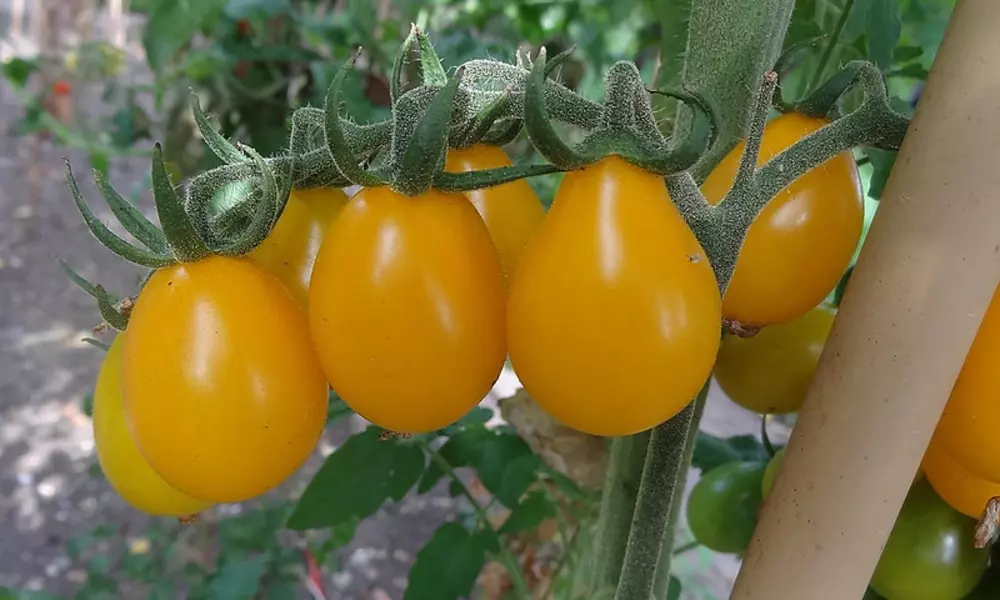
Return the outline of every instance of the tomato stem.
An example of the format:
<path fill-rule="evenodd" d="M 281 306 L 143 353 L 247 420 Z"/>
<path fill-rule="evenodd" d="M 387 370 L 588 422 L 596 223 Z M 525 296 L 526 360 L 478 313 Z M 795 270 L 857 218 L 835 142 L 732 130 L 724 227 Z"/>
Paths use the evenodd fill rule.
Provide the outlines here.
<path fill-rule="evenodd" d="M 673 541 L 687 474 L 709 386 L 707 380 L 698 396 L 678 414 L 652 431 L 628 539 L 621 575 L 614 600 L 649 600 L 658 580 L 662 585 L 669 580 Z"/>

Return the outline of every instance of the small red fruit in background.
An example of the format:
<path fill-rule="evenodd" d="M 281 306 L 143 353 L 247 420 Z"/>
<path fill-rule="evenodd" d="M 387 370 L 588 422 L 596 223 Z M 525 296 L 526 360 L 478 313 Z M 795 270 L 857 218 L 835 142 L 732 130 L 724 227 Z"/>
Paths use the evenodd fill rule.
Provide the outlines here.
<path fill-rule="evenodd" d="M 52 86 L 52 91 L 55 95 L 62 96 L 69 95 L 72 91 L 72 85 L 68 81 L 64 80 L 57 80 Z"/>

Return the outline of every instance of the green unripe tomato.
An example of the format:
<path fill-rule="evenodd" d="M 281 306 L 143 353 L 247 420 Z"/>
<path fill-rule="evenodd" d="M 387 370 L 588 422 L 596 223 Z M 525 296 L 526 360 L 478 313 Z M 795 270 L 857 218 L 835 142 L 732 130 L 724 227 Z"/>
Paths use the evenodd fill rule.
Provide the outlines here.
<path fill-rule="evenodd" d="M 751 539 L 757 520 L 757 511 L 762 499 L 762 481 L 766 464 L 758 462 L 731 462 L 712 469 L 703 475 L 693 488 L 687 504 L 687 518 L 689 527 L 696 540 L 703 545 L 718 552 L 729 553 L 741 553 L 745 551 Z"/>
<path fill-rule="evenodd" d="M 972 546 L 976 521 L 949 507 L 933 490 L 925 478 L 913 484 L 897 518 L 871 581 L 871 587 L 887 600 L 961 600 L 979 584 L 987 566 L 989 554 L 987 549 L 977 550 Z"/>

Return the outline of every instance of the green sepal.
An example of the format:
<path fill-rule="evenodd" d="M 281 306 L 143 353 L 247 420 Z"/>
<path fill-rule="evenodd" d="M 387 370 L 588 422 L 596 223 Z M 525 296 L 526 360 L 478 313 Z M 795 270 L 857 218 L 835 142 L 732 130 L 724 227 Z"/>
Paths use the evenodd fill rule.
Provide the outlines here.
<path fill-rule="evenodd" d="M 91 282 L 82 276 L 69 266 L 70 265 L 60 258 L 56 258 L 63 270 L 72 282 L 78 287 L 93 298 L 97 299 L 98 295 L 96 289 L 96 285 Z M 109 294 L 109 298 L 114 302 L 117 302 L 118 298 Z"/>
<path fill-rule="evenodd" d="M 513 141 L 522 130 L 522 121 L 518 119 L 504 119 L 497 121 L 487 134 L 483 136 L 482 141 L 487 144 L 498 146 L 503 146 Z"/>
<path fill-rule="evenodd" d="M 228 164 L 245 161 L 246 157 L 213 126 L 208 117 L 201 107 L 199 98 L 192 87 L 190 93 L 190 103 L 195 122 L 204 141 L 209 148 L 219 159 Z"/>
<path fill-rule="evenodd" d="M 553 165 L 537 164 L 533 165 L 516 165 L 461 173 L 441 172 L 434 176 L 434 188 L 442 191 L 453 192 L 463 192 L 496 186 L 519 179 L 559 172 L 559 168 Z"/>
<path fill-rule="evenodd" d="M 123 331 L 127 328 L 128 318 L 120 312 L 113 306 L 107 293 L 102 286 L 98 285 L 94 287 L 99 310 L 102 317 L 108 324 L 109 326 L 118 331 Z"/>
<path fill-rule="evenodd" d="M 449 79 L 445 70 L 428 36 L 418 27 L 414 24 L 412 31 L 416 38 L 419 52 L 422 83 L 426 85 L 438 86 L 445 87 L 448 83 Z"/>
<path fill-rule="evenodd" d="M 852 87 L 865 68 L 865 61 L 852 61 L 846 65 L 809 96 L 793 106 L 794 111 L 816 118 L 826 118 L 833 110 L 837 102 L 846 91 Z"/>
<path fill-rule="evenodd" d="M 545 79 L 546 49 L 542 47 L 528 77 L 524 95 L 524 128 L 535 149 L 550 162 L 562 170 L 570 170 L 582 167 L 592 161 L 578 153 L 561 139 L 549 119 L 546 106 Z"/>
<path fill-rule="evenodd" d="M 505 113 L 510 105 L 512 98 L 509 91 L 505 91 L 475 116 L 464 130 L 452 141 L 451 146 L 458 148 L 466 148 L 482 141 L 489 133 L 498 119 Z"/>
<path fill-rule="evenodd" d="M 337 170 L 350 182 L 365 187 L 378 187 L 387 183 L 380 177 L 367 171 L 361 167 L 347 139 L 339 117 L 339 102 L 341 90 L 347 74 L 356 61 L 360 53 L 360 48 L 338 71 L 331 84 L 326 96 L 324 105 L 326 142 Z"/>
<path fill-rule="evenodd" d="M 548 79 L 557 67 L 559 66 L 574 53 L 577 48 L 578 47 L 574 44 L 551 58 L 546 60 L 546 63 L 543 72 L 545 78 Z"/>
<path fill-rule="evenodd" d="M 253 162 L 248 161 L 221 166 L 201 174 L 190 180 L 186 190 L 185 210 L 198 230 L 200 236 L 210 248 L 220 244 L 227 236 L 219 232 L 215 225 L 215 220 L 221 212 L 225 211 L 230 206 L 219 206 L 220 192 L 234 187 L 236 183 L 251 179 L 255 174 Z M 247 202 L 247 197 L 228 203 L 232 205 Z M 232 198 L 228 194 L 225 198 Z"/>
<path fill-rule="evenodd" d="M 692 112 L 688 133 L 684 140 L 671 148 L 661 157 L 652 159 L 647 170 L 666 175 L 689 169 L 700 160 L 707 150 L 715 144 L 717 139 L 716 110 L 707 98 L 697 93 L 670 89 L 662 89 L 654 92 L 681 100 Z"/>
<path fill-rule="evenodd" d="M 91 337 L 83 337 L 81 341 L 99 349 L 106 352 L 110 349 L 110 345 L 106 343 Z"/>
<path fill-rule="evenodd" d="M 449 130 L 456 94 L 464 72 L 464 68 L 460 67 L 448 83 L 436 93 L 408 139 L 400 161 L 395 170 L 392 187 L 396 191 L 403 194 L 414 196 L 424 193 L 432 187 L 436 173 L 440 171 L 443 164 L 448 145 Z"/>
<path fill-rule="evenodd" d="M 246 147 L 246 151 L 251 155 L 260 173 L 261 189 L 260 197 L 250 224 L 239 238 L 229 245 L 219 249 L 219 254 L 234 256 L 239 256 L 247 254 L 255 248 L 268 236 L 276 221 L 283 203 L 283 198 L 287 197 L 290 188 L 279 189 L 274 173 L 261 156 L 253 148 Z M 284 176 L 283 181 L 289 182 L 290 178 Z"/>
<path fill-rule="evenodd" d="M 154 199 L 161 227 L 174 257 L 181 262 L 192 262 L 207 257 L 211 252 L 205 242 L 199 235 L 197 229 L 191 220 L 166 171 L 162 153 L 162 148 L 159 143 L 154 145 L 151 170 Z"/>
<path fill-rule="evenodd" d="M 66 160 L 67 174 L 67 183 L 77 207 L 90 231 L 105 247 L 115 254 L 128 261 L 138 265 L 156 269 L 177 262 L 173 257 L 136 247 L 113 232 L 96 217 L 84 200 L 71 168 L 70 161 Z"/>
<path fill-rule="evenodd" d="M 389 81 L 390 97 L 392 104 L 395 104 L 398 99 L 402 94 L 402 76 L 403 68 L 411 51 L 411 48 L 414 41 L 416 25 L 411 23 L 410 32 L 403 42 L 394 59 Z"/>
<path fill-rule="evenodd" d="M 826 36 L 821 35 L 798 41 L 784 50 L 775 63 L 773 70 L 778 74 L 779 82 L 774 94 L 773 103 L 781 112 L 785 113 L 794 111 L 794 103 L 788 101 L 784 99 L 781 82 L 788 73 L 798 66 L 797 58 L 801 55 L 802 51 L 814 46 L 818 42 L 823 40 Z"/>
<path fill-rule="evenodd" d="M 167 254 L 169 250 L 164 233 L 130 202 L 126 201 L 109 183 L 103 174 L 95 168 L 94 173 L 95 181 L 105 200 L 112 212 L 123 227 L 128 232 L 153 252 Z"/>

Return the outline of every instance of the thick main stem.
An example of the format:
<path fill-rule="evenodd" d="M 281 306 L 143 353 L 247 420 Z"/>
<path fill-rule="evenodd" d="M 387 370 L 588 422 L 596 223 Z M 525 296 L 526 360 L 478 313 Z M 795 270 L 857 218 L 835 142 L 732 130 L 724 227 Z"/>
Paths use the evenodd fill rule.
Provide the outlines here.
<path fill-rule="evenodd" d="M 801 411 L 776 480 L 763 509 L 731 600 L 843 600 L 862 596 L 1000 276 L 1000 204 L 992 201 L 1000 184 L 993 146 L 1000 135 L 1000 104 L 995 91 L 1000 82 L 1000 43 L 993 26 L 1000 18 L 1000 5 L 993 0 L 962 0 L 956 6 L 905 142 L 902 146 Z"/>

